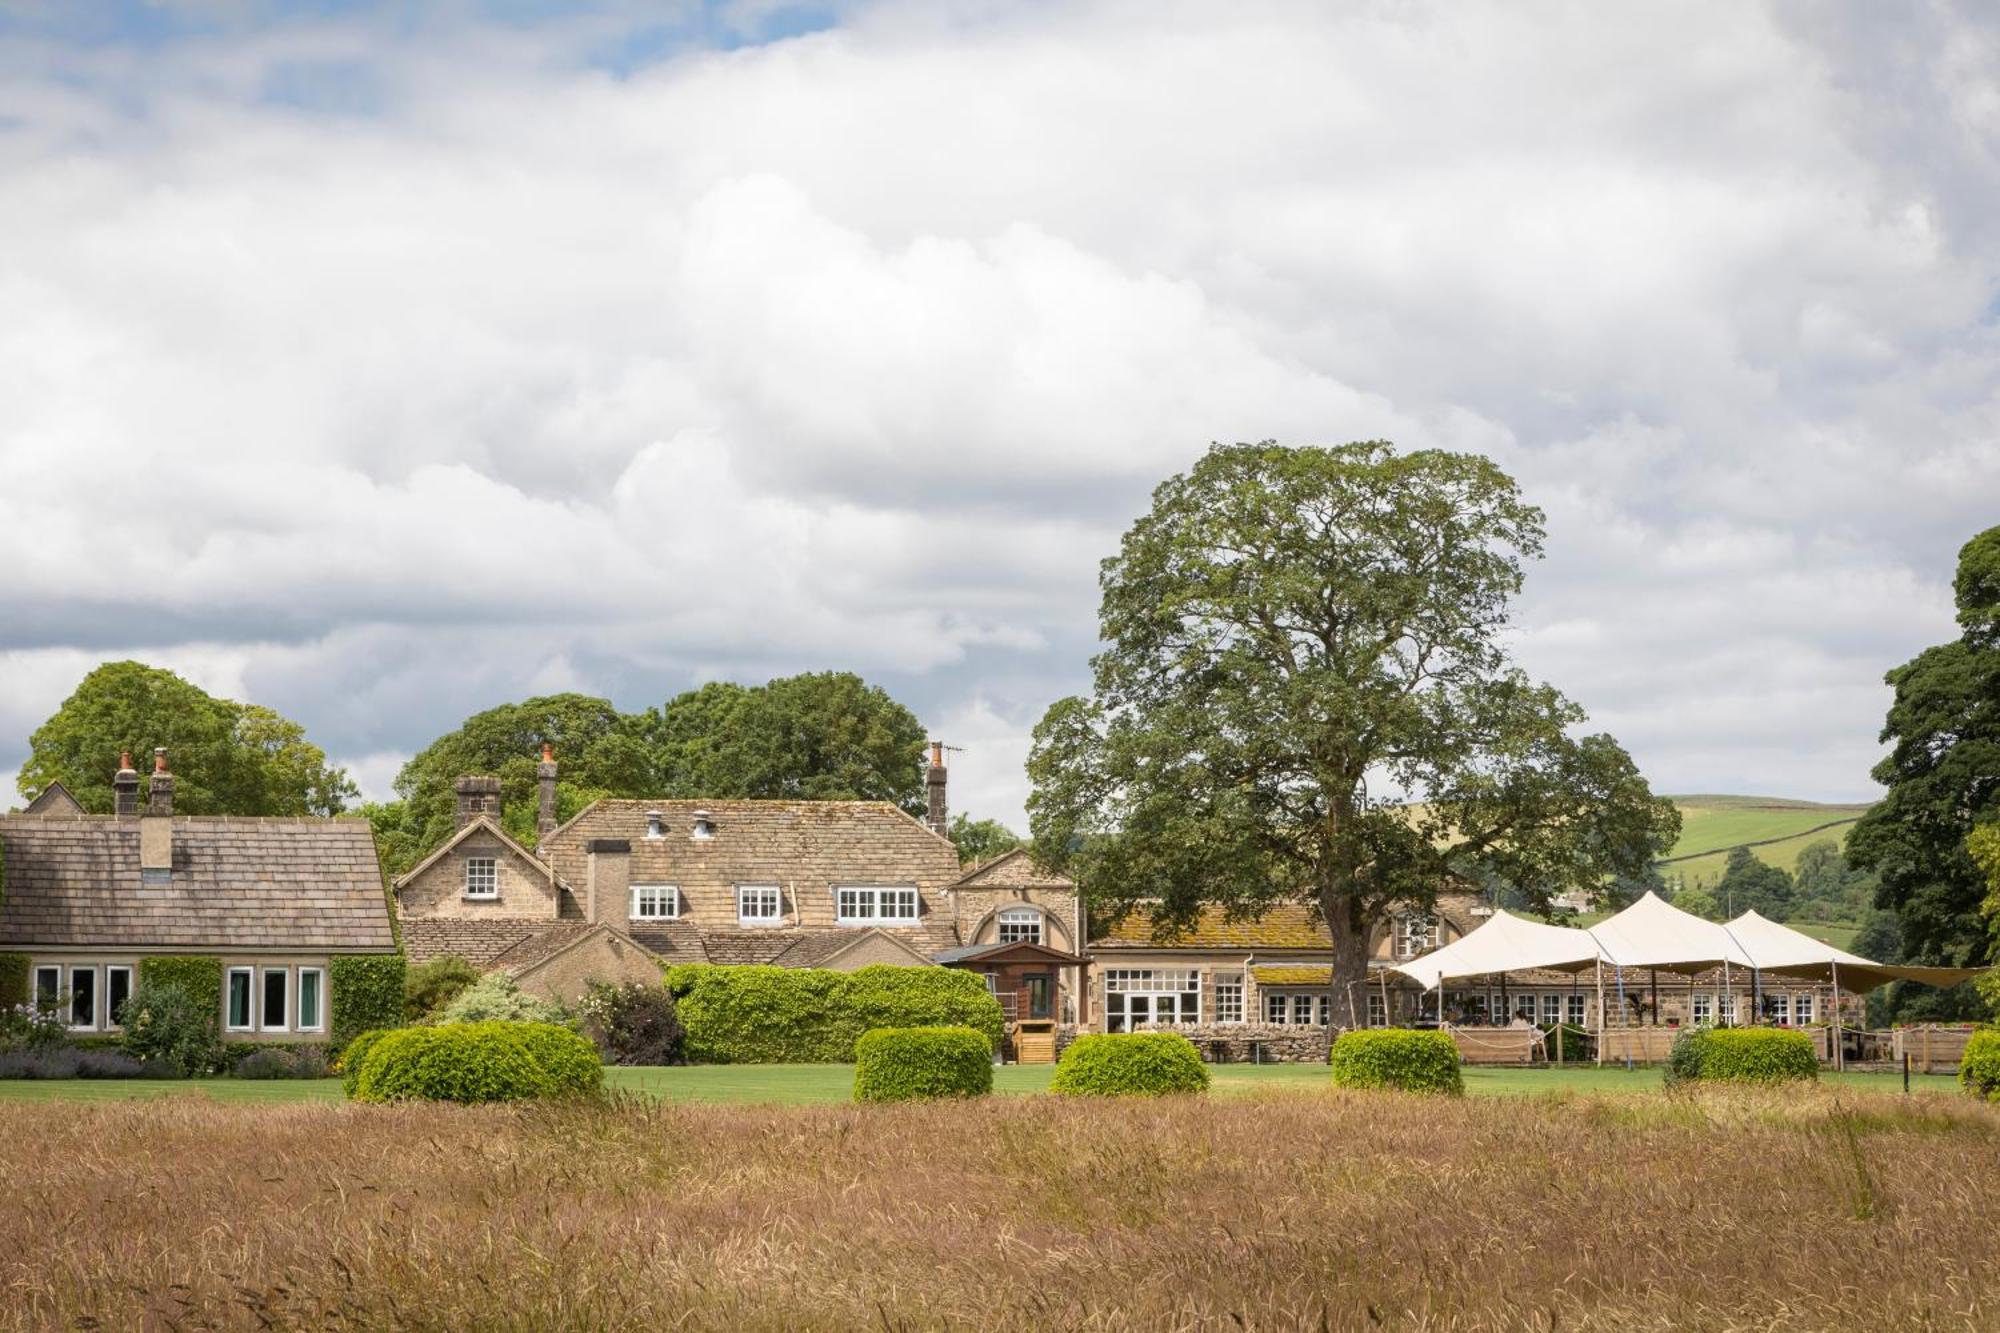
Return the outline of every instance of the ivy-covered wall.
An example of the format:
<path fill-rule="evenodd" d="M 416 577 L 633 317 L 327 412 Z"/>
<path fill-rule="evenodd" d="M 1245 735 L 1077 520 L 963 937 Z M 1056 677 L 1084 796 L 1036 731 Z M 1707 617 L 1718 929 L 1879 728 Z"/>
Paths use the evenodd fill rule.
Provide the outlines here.
<path fill-rule="evenodd" d="M 220 958 L 212 956 L 188 956 L 160 955 L 141 958 L 137 966 L 140 983 L 154 982 L 179 988 L 219 1018 L 222 1002 L 223 966 Z"/>
<path fill-rule="evenodd" d="M 30 1000 L 30 959 L 28 955 L 19 953 L 0 953 L 0 1007 L 28 1004 Z"/>
<path fill-rule="evenodd" d="M 401 1026 L 403 1018 L 406 967 L 404 954 L 334 956 L 330 961 L 330 984 L 332 1004 L 331 1042 L 338 1047 L 362 1031 Z"/>

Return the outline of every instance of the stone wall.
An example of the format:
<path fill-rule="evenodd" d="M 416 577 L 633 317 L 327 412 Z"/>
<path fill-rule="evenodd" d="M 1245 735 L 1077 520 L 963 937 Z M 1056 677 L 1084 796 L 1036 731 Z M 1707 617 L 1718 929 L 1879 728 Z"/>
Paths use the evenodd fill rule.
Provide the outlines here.
<path fill-rule="evenodd" d="M 1257 1058 L 1266 1063 L 1325 1063 L 1328 1042 L 1327 1029 L 1321 1026 L 1244 1023 L 1240 1024 L 1150 1025 L 1140 1030 L 1172 1032 L 1185 1036 L 1197 1046 L 1205 1060 L 1218 1063 L 1248 1063 Z"/>

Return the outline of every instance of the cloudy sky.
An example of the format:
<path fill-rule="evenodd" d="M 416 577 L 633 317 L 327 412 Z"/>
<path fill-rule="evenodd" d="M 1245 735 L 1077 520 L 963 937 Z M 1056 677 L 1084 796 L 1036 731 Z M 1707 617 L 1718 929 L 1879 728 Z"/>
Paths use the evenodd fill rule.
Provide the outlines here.
<path fill-rule="evenodd" d="M 439 6 L 0 3 L 0 806 L 33 729 L 98 660 L 133 655 L 294 716 L 375 795 L 409 753 L 477 708 L 554 689 L 591 690 L 636 708 L 706 680 L 847 667 L 887 687 L 955 745 L 954 805 L 1018 822 L 1027 732 L 1049 702 L 1086 684 L 1098 564 L 1163 478 L 1215 440 L 1376 438 L 1490 453 L 1547 509 L 1551 543 L 1521 606 L 1520 655 L 1629 745 L 1658 789 L 1869 797 L 1887 667 L 1952 634 L 1949 578 L 1957 546 L 2000 518 L 2000 27 L 1980 5 L 1769 4 L 975 3 Z"/>

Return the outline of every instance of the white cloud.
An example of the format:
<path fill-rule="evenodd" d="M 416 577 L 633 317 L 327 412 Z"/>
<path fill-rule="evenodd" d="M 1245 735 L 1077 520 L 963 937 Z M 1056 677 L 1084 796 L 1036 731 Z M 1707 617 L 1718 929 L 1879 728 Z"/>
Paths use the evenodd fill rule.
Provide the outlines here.
<path fill-rule="evenodd" d="M 830 32 L 738 50 L 683 50 L 619 78 L 584 59 L 621 41 L 619 12 L 507 28 L 431 19 L 417 39 L 372 16 L 230 30 L 154 48 L 20 39 L 0 56 L 0 404 L 0 765 L 90 663 L 135 650 L 291 712 L 380 795 L 390 764 L 479 706 L 569 686 L 648 704 L 698 679 L 846 666 L 880 679 L 968 751 L 954 770 L 955 805 L 1018 822 L 1026 732 L 1049 700 L 1084 683 L 1099 561 L 1160 480 L 1214 439 L 1377 437 L 1493 453 L 1550 512 L 1551 546 L 1523 604 L 1522 655 L 1629 743 L 1662 787 L 1863 795 L 1889 666 L 1950 632 L 1949 563 L 2000 492 L 1994 26 L 1944 7 L 1887 27 L 1869 7 L 1143 5 L 1064 6 L 864 4 Z M 754 35 L 778 12 L 749 5 L 721 26 Z"/>

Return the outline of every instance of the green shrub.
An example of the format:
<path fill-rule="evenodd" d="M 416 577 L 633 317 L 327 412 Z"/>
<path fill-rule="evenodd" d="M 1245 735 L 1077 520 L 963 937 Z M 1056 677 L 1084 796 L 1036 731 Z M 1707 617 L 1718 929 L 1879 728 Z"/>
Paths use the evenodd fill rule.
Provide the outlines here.
<path fill-rule="evenodd" d="M 407 970 L 404 985 L 403 1019 L 409 1023 L 420 1022 L 438 1011 L 480 978 L 481 972 L 464 959 L 453 955 L 443 955 Z"/>
<path fill-rule="evenodd" d="M 471 1104 L 590 1093 L 602 1088 L 602 1069 L 589 1042 L 560 1026 L 493 1021 L 395 1029 L 375 1036 L 352 1073 L 355 1097 L 361 1101 L 430 1100 Z"/>
<path fill-rule="evenodd" d="M 962 1026 L 879 1028 L 864 1033 L 856 1042 L 854 1100 L 878 1102 L 982 1095 L 991 1092 L 993 1047 L 984 1033 Z"/>
<path fill-rule="evenodd" d="M 1707 1025 L 1683 1029 L 1672 1044 L 1664 1068 L 1664 1084 L 1668 1089 L 1700 1081 L 1702 1063 L 1707 1047 L 1707 1038 L 1715 1030 Z"/>
<path fill-rule="evenodd" d="M 214 1024 L 219 1027 L 223 1000 L 223 964 L 219 957 L 162 955 L 140 958 L 136 982 L 142 986 L 148 981 L 174 986 L 185 992 L 196 1005 L 212 1015 Z"/>
<path fill-rule="evenodd" d="M 0 1053 L 34 1052 L 41 1053 L 75 1045 L 67 1026 L 67 1014 L 60 1005 L 45 1009 L 29 1003 L 0 1007 Z"/>
<path fill-rule="evenodd" d="M 1181 1035 L 1170 1033 L 1136 1033 L 1081 1035 L 1063 1051 L 1051 1083 L 1051 1092 L 1072 1095 L 1150 1095 L 1206 1090 L 1211 1078 L 1193 1044 Z"/>
<path fill-rule="evenodd" d="M 513 979 L 502 972 L 495 971 L 484 975 L 463 990 L 434 1017 L 439 1024 L 456 1024 L 485 1022 L 562 1023 L 565 1016 L 559 1006 L 523 993 Z"/>
<path fill-rule="evenodd" d="M 672 995 L 661 985 L 628 984 L 617 986 L 598 983 L 592 985 L 578 1008 L 583 1031 L 595 1044 L 605 1061 L 612 1064 L 654 1066 L 680 1064 L 683 1033 Z"/>
<path fill-rule="evenodd" d="M 328 1066 L 324 1047 L 314 1044 L 282 1044 L 270 1043 L 257 1046 L 233 1062 L 231 1076 L 241 1079 L 317 1079 L 326 1076 Z"/>
<path fill-rule="evenodd" d="M 1960 1063 L 1959 1080 L 1967 1091 L 1984 1099 L 2000 1101 L 2000 1028 L 1987 1028 L 1975 1032 L 1969 1039 Z"/>
<path fill-rule="evenodd" d="M 854 1029 L 854 1041 L 870 1029 L 895 1027 L 952 1026 L 971 1028 L 985 1036 L 990 1050 L 999 1048 L 1006 1023 L 998 1002 L 980 975 L 959 968 L 871 965 L 848 974 L 839 999 Z"/>
<path fill-rule="evenodd" d="M 358 1084 L 359 1070 L 368 1052 L 379 1039 L 392 1029 L 373 1029 L 354 1036 L 346 1043 L 334 1065 L 337 1072 L 342 1076 L 344 1088 L 348 1096 L 354 1097 Z"/>
<path fill-rule="evenodd" d="M 26 953 L 0 953 L 0 1010 L 29 1004 L 31 999 L 31 959 Z"/>
<path fill-rule="evenodd" d="M 223 1047 L 219 1033 L 219 962 L 216 969 L 217 989 L 213 1002 L 186 989 L 191 972 L 194 985 L 201 985 L 200 969 L 182 970 L 170 969 L 148 975 L 147 960 L 142 960 L 138 982 L 125 1004 L 122 1045 L 124 1053 L 178 1077 L 206 1077 L 222 1068 Z M 215 959 L 197 959 L 184 961 L 216 963 Z"/>
<path fill-rule="evenodd" d="M 1818 1079 L 1819 1065 L 1812 1040 L 1803 1032 L 1768 1028 L 1692 1028 L 1680 1035 L 1669 1053 L 1665 1083 L 1671 1087 L 1697 1082 L 1768 1083 Z"/>
<path fill-rule="evenodd" d="M 396 1027 L 403 1019 L 406 962 L 402 953 L 373 955 L 335 955 L 329 960 L 329 982 L 332 1022 L 330 1035 L 333 1046 L 337 1047 L 366 1030 Z"/>
<path fill-rule="evenodd" d="M 963 1026 L 979 1031 L 996 1047 L 1005 1026 L 999 1006 L 978 975 L 956 969 L 875 965 L 847 974 L 821 969 L 693 964 L 669 968 L 666 978 L 684 1031 L 683 1054 L 695 1063 L 845 1063 L 854 1059 L 855 1043 L 863 1032 L 880 1027 Z"/>
<path fill-rule="evenodd" d="M 1391 1089 L 1425 1094 L 1462 1095 L 1463 1085 L 1459 1053 L 1451 1037 L 1444 1032 L 1385 1028 L 1348 1031 L 1335 1040 L 1329 1059 L 1332 1082 L 1337 1087 L 1356 1089 Z"/>

